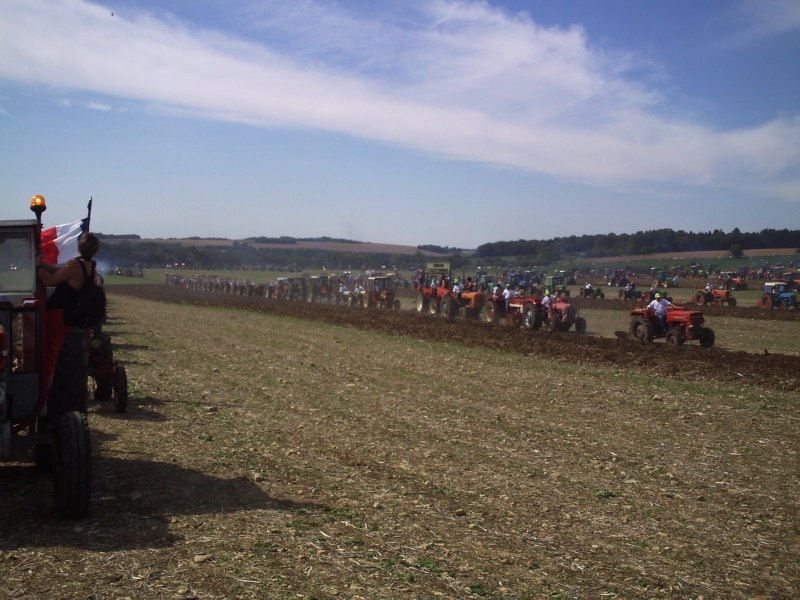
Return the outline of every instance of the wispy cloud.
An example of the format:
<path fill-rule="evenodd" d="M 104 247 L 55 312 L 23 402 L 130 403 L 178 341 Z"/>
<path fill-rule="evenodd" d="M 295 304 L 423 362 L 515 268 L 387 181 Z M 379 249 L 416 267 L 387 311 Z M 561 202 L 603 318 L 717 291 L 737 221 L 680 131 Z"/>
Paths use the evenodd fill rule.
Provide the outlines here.
<path fill-rule="evenodd" d="M 750 42 L 764 38 L 800 31 L 800 4 L 795 0 L 743 0 L 738 8 L 738 12 L 746 23 L 739 36 L 741 42 Z"/>
<path fill-rule="evenodd" d="M 87 108 L 91 110 L 104 111 L 111 111 L 112 107 L 107 104 L 96 102 L 87 102 Z"/>
<path fill-rule="evenodd" d="M 607 54 L 592 47 L 583 28 L 540 27 L 527 13 L 512 14 L 474 0 L 435 0 L 375 6 L 368 16 L 311 0 L 254 3 L 241 13 L 248 26 L 239 37 L 158 15 L 142 13 L 110 16 L 110 9 L 80 0 L 5 0 L 0 7 L 0 76 L 18 81 L 107 95 L 206 118 L 248 123 L 256 126 L 317 129 L 394 144 L 439 156 L 523 169 L 567 179 L 600 184 L 633 184 L 652 181 L 691 183 L 748 179 L 758 181 L 796 170 L 800 159 L 800 122 L 791 118 L 722 132 L 692 120 L 664 116 L 661 92 L 630 74 L 642 66 L 631 53 Z"/>

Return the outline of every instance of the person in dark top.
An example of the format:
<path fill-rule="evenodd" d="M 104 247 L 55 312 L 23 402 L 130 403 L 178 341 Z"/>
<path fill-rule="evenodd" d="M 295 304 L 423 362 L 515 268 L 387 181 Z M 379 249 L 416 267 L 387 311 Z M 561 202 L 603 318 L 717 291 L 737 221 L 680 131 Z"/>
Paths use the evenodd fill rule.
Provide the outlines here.
<path fill-rule="evenodd" d="M 37 255 L 37 277 L 46 286 L 55 288 L 46 303 L 47 340 L 45 350 L 44 362 L 47 389 L 49 393 L 55 371 L 55 364 L 62 346 L 71 328 L 63 321 L 63 309 L 77 299 L 86 281 L 80 262 L 82 262 L 89 277 L 94 276 L 94 263 L 93 258 L 99 249 L 99 239 L 92 233 L 87 232 L 82 235 L 78 242 L 79 256 L 69 260 L 62 266 L 42 263 L 42 255 Z"/>

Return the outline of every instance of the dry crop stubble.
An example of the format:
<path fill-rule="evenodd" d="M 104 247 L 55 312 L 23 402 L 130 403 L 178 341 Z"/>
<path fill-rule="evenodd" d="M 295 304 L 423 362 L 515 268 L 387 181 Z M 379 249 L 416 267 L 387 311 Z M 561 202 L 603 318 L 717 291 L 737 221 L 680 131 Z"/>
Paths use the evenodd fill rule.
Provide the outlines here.
<path fill-rule="evenodd" d="M 1 535 L 0 593 L 68 597 L 354 597 L 583 597 L 607 594 L 623 597 L 791 597 L 797 593 L 798 412 L 796 395 L 755 387 L 654 377 L 629 365 L 608 368 L 462 346 L 457 338 L 441 342 L 234 310 L 156 303 L 111 294 L 115 356 L 125 362 L 131 384 L 130 412 L 118 417 L 109 406 L 93 405 L 91 419 L 96 448 L 94 505 L 86 522 L 64 524 L 48 516 L 47 484 L 29 476 L 0 492 L 2 511 L 16 514 L 20 527 Z"/>

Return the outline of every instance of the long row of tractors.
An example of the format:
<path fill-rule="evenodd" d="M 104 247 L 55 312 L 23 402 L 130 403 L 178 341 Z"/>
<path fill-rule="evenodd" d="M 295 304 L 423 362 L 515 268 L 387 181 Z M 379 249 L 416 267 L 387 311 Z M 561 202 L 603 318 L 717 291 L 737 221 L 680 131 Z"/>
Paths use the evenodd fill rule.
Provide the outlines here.
<path fill-rule="evenodd" d="M 573 329 L 580 336 L 587 331 L 587 323 L 570 299 L 570 291 L 559 277 L 549 277 L 535 293 L 513 288 L 510 283 L 493 282 L 489 287 L 469 277 L 463 282 L 454 277 L 448 262 L 429 263 L 420 274 L 415 292 L 414 310 L 421 316 L 441 318 L 479 320 L 492 325 L 502 324 L 511 327 L 534 331 L 544 328 L 551 332 L 567 332 Z M 335 304 L 353 307 L 399 309 L 400 302 L 396 295 L 395 282 L 391 276 L 377 275 L 361 278 L 353 285 L 335 276 L 315 276 L 279 278 L 268 285 L 255 286 L 246 282 L 232 282 L 205 276 L 197 278 L 168 277 L 168 283 L 199 289 L 242 295 L 257 295 L 282 301 Z M 618 336 L 646 343 L 662 337 L 669 343 L 679 346 L 688 341 L 697 341 L 704 347 L 714 346 L 714 331 L 705 326 L 702 311 L 675 307 L 669 309 L 665 324 L 660 323 L 654 311 L 645 307 L 655 295 L 651 289 L 638 295 L 637 307 L 630 310 L 628 332 L 616 332 Z M 582 297 L 595 297 L 586 287 Z"/>

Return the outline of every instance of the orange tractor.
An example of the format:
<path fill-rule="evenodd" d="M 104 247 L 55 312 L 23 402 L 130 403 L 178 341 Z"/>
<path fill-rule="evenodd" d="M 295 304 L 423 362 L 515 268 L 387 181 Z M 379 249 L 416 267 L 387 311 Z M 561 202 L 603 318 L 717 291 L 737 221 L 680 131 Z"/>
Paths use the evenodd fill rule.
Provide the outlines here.
<path fill-rule="evenodd" d="M 695 303 L 701 305 L 708 305 L 712 304 L 717 305 L 722 305 L 726 304 L 734 308 L 737 304 L 736 298 L 734 298 L 730 289 L 717 289 L 715 288 L 709 292 L 704 289 L 697 290 L 695 297 Z"/>

